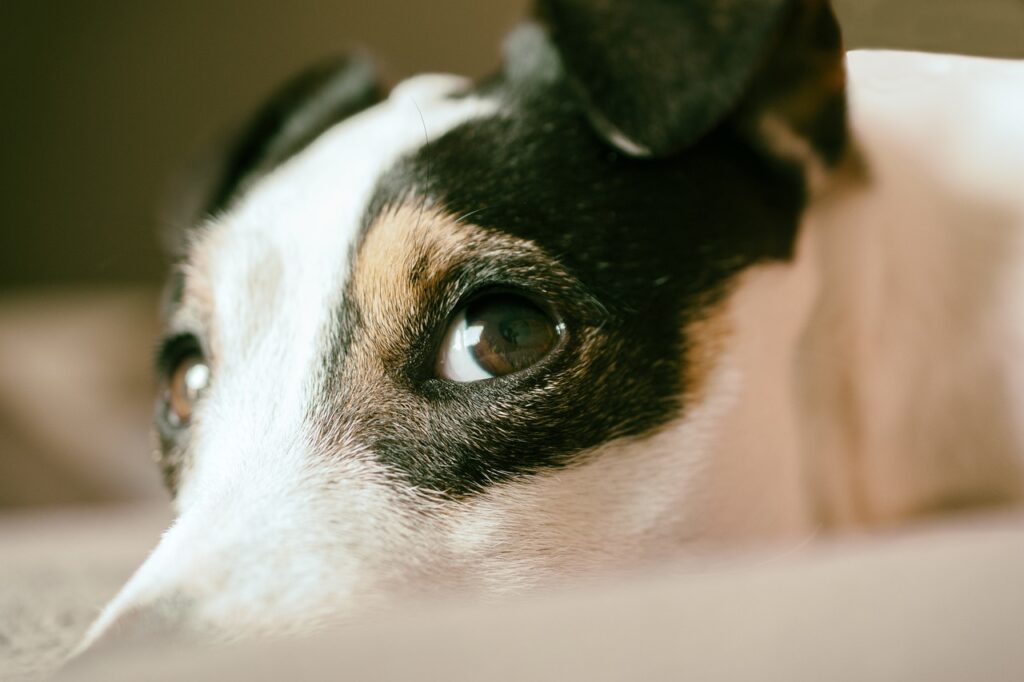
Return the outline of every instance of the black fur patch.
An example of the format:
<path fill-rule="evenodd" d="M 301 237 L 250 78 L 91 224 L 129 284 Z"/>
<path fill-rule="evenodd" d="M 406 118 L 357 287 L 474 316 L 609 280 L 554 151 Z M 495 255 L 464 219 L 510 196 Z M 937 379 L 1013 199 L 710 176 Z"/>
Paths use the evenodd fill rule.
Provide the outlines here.
<path fill-rule="evenodd" d="M 732 127 L 720 127 L 682 154 L 663 160 L 637 160 L 615 151 L 595 133 L 566 80 L 557 78 L 531 82 L 491 81 L 482 91 L 504 101 L 501 115 L 467 123 L 423 147 L 381 180 L 365 223 L 370 225 L 392 206 L 424 201 L 498 236 L 528 240 L 542 248 L 564 274 L 552 279 L 553 265 L 543 260 L 512 266 L 504 256 L 464 263 L 426 299 L 433 302 L 409 321 L 409 333 L 389 359 L 389 377 L 368 396 L 352 392 L 354 367 L 347 350 L 360 343 L 365 316 L 349 301 L 338 317 L 338 345 L 332 354 L 328 390 L 335 408 L 319 419 L 345 421 L 352 434 L 416 485 L 459 497 L 509 478 L 571 463 L 581 452 L 617 437 L 646 434 L 684 412 L 686 337 L 683 329 L 719 298 L 732 276 L 754 263 L 790 257 L 804 200 L 802 179 L 797 169 L 758 154 Z M 476 290 L 510 286 L 546 302 L 565 322 L 569 333 L 562 348 L 538 367 L 505 379 L 457 385 L 425 373 L 423 360 L 437 354 L 437 336 L 459 301 Z"/>
<path fill-rule="evenodd" d="M 769 48 L 781 15 L 794 3 L 789 0 L 643 0 L 539 0 L 540 17 L 548 26 L 555 45 L 596 129 L 620 134 L 637 146 L 636 154 L 661 157 L 677 153 L 704 135 L 737 106 Z"/>

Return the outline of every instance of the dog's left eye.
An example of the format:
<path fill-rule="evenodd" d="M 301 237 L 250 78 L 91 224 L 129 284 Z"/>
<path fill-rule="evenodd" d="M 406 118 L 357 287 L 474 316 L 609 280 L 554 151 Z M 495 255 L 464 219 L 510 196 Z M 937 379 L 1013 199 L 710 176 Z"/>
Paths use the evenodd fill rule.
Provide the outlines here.
<path fill-rule="evenodd" d="M 537 363 L 555 347 L 560 335 L 560 326 L 538 307 L 524 297 L 510 294 L 493 294 L 478 298 L 459 310 L 447 330 L 438 360 L 438 374 L 442 377 L 457 382 L 466 383 L 504 376 L 523 370 Z"/>
<path fill-rule="evenodd" d="M 166 421 L 175 428 L 185 427 L 191 422 L 196 404 L 209 385 L 210 379 L 210 368 L 194 337 L 187 336 L 171 340 L 163 354 L 167 360 L 163 393 Z"/>
<path fill-rule="evenodd" d="M 194 355 L 183 360 L 174 371 L 169 385 L 168 396 L 168 403 L 171 415 L 179 426 L 188 424 L 191 419 L 195 405 L 209 381 L 209 369 L 202 356 Z"/>

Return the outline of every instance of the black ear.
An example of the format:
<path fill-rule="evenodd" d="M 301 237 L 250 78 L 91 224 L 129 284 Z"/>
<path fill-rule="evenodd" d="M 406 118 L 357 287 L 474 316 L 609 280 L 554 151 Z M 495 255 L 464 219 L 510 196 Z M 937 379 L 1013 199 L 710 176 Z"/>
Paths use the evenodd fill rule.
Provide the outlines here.
<path fill-rule="evenodd" d="M 182 182 L 170 208 L 173 224 L 189 226 L 221 211 L 253 182 L 300 151 L 334 124 L 380 101 L 383 93 L 372 63 L 362 56 L 345 56 L 324 61 L 295 76 L 276 91 L 236 134 L 214 149 L 196 165 Z"/>
<path fill-rule="evenodd" d="M 827 0 L 538 0 L 539 19 L 546 24 L 567 73 L 577 87 L 594 126 L 608 141 L 630 155 L 664 157 L 681 151 L 733 115 L 743 129 L 757 134 L 763 114 L 780 115 L 791 130 L 818 148 L 828 160 L 835 154 L 836 136 L 844 138 L 843 55 L 839 30 Z"/>

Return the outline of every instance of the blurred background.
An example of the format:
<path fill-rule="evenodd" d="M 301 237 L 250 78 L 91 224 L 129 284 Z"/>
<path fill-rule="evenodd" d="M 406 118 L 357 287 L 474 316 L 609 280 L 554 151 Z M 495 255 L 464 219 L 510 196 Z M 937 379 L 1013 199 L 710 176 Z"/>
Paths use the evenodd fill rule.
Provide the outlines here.
<path fill-rule="evenodd" d="M 115 501 L 161 495 L 147 435 L 152 399 L 150 356 L 156 333 L 155 299 L 165 265 L 160 246 L 160 206 L 172 178 L 210 141 L 233 126 L 287 76 L 323 56 L 359 46 L 374 54 L 389 82 L 421 71 L 452 71 L 479 77 L 498 66 L 500 39 L 524 12 L 528 0 L 376 0 L 372 3 L 340 0 L 234 0 L 92 0 L 86 3 L 49 0 L 0 0 L 0 128 L 4 137 L 0 166 L 3 218 L 0 222 L 0 508 Z M 885 47 L 1024 58 L 1024 0 L 834 0 L 850 47 Z"/>

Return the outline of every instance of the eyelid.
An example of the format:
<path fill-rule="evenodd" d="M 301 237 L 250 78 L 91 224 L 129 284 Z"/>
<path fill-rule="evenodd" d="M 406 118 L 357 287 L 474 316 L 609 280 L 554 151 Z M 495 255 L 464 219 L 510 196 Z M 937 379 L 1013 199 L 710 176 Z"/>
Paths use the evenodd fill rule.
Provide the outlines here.
<path fill-rule="evenodd" d="M 166 337 L 160 342 L 156 352 L 155 363 L 156 370 L 159 375 L 166 377 L 174 370 L 179 361 L 189 354 L 194 353 L 205 355 L 197 335 L 190 332 L 180 332 Z"/>
<path fill-rule="evenodd" d="M 564 318 L 560 310 L 553 305 L 549 299 L 525 287 L 514 284 L 497 283 L 476 288 L 460 298 L 458 303 L 454 305 L 448 315 L 449 323 L 455 320 L 460 312 L 477 301 L 485 297 L 505 295 L 521 297 L 547 315 L 560 333 L 565 329 Z"/>

